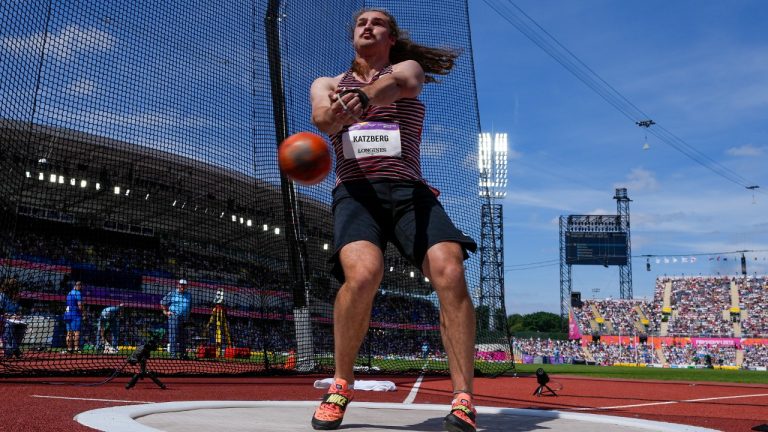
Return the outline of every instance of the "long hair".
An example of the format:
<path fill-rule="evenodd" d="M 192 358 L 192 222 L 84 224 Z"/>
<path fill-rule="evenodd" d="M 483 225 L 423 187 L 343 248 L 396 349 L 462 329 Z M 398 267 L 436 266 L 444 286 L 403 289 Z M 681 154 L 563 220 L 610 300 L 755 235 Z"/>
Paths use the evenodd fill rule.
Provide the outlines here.
<path fill-rule="evenodd" d="M 456 59 L 460 53 L 457 49 L 449 48 L 436 48 L 418 44 L 411 40 L 407 31 L 398 27 L 395 17 L 385 9 L 377 8 L 364 8 L 355 13 L 352 23 L 350 33 L 353 37 L 357 19 L 365 12 L 380 12 L 388 18 L 390 34 L 395 37 L 396 41 L 390 51 L 389 60 L 390 64 L 395 64 L 407 60 L 413 60 L 420 64 L 425 73 L 425 83 L 440 82 L 432 75 L 447 75 L 453 67 Z M 365 69 L 353 59 L 351 69 L 359 75 L 365 75 Z"/>

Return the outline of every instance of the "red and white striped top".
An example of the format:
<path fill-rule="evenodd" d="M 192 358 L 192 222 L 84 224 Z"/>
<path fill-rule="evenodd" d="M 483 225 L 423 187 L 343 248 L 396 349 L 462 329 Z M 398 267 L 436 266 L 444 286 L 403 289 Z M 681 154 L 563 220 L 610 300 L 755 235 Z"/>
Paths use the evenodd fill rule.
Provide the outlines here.
<path fill-rule="evenodd" d="M 400 157 L 388 156 L 370 156 L 362 158 L 344 158 L 342 135 L 348 130 L 348 126 L 344 126 L 340 131 L 330 136 L 336 157 L 336 170 L 337 184 L 346 181 L 364 179 L 381 179 L 423 181 L 421 172 L 420 157 L 420 147 L 425 111 L 424 105 L 416 98 L 402 98 L 387 106 L 369 106 L 361 117 L 361 121 L 368 122 L 394 123 L 398 125 L 400 130 L 401 152 Z M 358 81 L 350 70 L 346 72 L 339 83 L 338 88 L 343 89 L 359 88 L 371 84 Z M 371 83 L 384 75 L 392 73 L 392 65 L 386 67 L 374 76 Z"/>

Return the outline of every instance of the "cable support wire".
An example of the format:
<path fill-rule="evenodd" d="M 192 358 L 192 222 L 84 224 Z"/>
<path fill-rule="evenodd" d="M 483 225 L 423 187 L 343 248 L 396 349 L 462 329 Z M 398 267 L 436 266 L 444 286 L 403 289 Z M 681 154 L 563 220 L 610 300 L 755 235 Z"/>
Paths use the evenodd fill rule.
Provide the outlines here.
<path fill-rule="evenodd" d="M 601 77 L 521 9 L 511 0 L 501 1 L 485 0 L 485 2 L 503 18 L 514 26 L 530 40 L 538 46 L 623 115 L 636 124 L 651 118 Z M 755 191 L 755 184 L 749 181 L 734 171 L 726 167 L 662 127 L 658 126 L 654 128 L 647 127 L 654 136 L 703 167 L 723 178 L 740 186 Z M 758 189 L 757 193 L 765 193 Z"/>
<path fill-rule="evenodd" d="M 518 264 L 511 264 L 504 267 L 521 267 L 534 265 L 555 263 L 559 262 L 559 259 L 549 259 L 551 260 L 547 260 L 541 261 L 528 263 Z"/>
<path fill-rule="evenodd" d="M 550 267 L 559 266 L 559 262 L 555 262 L 553 263 L 545 264 L 530 266 L 531 267 L 509 268 L 505 267 L 504 272 L 520 271 L 530 270 L 534 269 Z"/>
<path fill-rule="evenodd" d="M 652 254 L 632 255 L 630 259 L 658 258 L 669 257 L 711 256 L 734 255 L 745 253 L 755 253 L 768 252 L 768 249 L 759 249 L 755 250 L 744 250 L 721 252 L 695 253 L 681 254 Z M 505 272 L 529 270 L 540 268 L 551 267 L 559 264 L 560 259 L 553 259 L 541 261 L 517 264 L 509 264 L 504 267 Z M 611 256 L 607 258 L 618 258 L 618 256 Z"/>
<path fill-rule="evenodd" d="M 768 249 L 759 249 L 757 250 L 743 250 L 723 252 L 694 253 L 684 254 L 651 254 L 635 255 L 631 258 L 652 258 L 675 257 L 700 256 L 730 255 L 745 253 L 753 253 L 768 252 Z"/>

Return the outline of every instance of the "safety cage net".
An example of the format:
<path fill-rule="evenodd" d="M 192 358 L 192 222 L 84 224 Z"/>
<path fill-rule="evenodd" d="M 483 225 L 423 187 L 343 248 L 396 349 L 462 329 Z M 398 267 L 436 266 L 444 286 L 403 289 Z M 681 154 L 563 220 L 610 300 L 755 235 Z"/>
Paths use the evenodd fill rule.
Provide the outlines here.
<path fill-rule="evenodd" d="M 221 374 L 321 372 L 333 369 L 333 301 L 340 284 L 329 274 L 333 246 L 330 201 L 335 175 L 314 186 L 299 186 L 280 176 L 276 148 L 284 137 L 300 131 L 318 132 L 310 122 L 309 86 L 317 76 L 334 76 L 348 68 L 353 56 L 349 33 L 353 13 L 363 7 L 385 7 L 418 43 L 462 50 L 455 69 L 438 83 L 426 85 L 421 97 L 428 109 L 423 136 L 422 157 L 425 180 L 441 191 L 440 200 L 456 224 L 479 243 L 482 197 L 478 192 L 477 143 L 479 124 L 466 1 L 445 0 L 437 8 L 428 2 L 293 1 L 107 0 L 17 0 L 0 2 L 0 259 L 2 343 L 0 375 L 99 373 L 148 361 L 152 370 L 162 374 Z M 428 280 L 390 246 L 386 252 L 385 277 L 375 300 L 370 326 L 356 368 L 377 373 L 446 372 L 447 360 L 440 337 L 438 300 Z M 464 263 L 478 322 L 476 370 L 499 374 L 512 366 L 502 293 L 483 288 L 477 253 Z"/>

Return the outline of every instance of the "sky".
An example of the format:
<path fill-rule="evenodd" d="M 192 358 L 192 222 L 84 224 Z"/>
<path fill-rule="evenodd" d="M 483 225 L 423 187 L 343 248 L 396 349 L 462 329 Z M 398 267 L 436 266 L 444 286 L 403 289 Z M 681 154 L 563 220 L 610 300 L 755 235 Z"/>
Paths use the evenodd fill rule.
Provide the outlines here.
<path fill-rule="evenodd" d="M 740 254 L 726 253 L 746 249 L 748 274 L 768 275 L 768 34 L 764 26 L 768 19 L 768 2 L 741 0 L 727 2 L 707 0 L 585 1 L 548 0 L 476 1 L 469 2 L 473 49 L 482 130 L 509 134 L 509 178 L 506 198 L 500 201 L 504 214 L 505 299 L 507 313 L 560 312 L 559 216 L 575 214 L 616 214 L 615 188 L 626 186 L 630 202 L 633 297 L 651 299 L 657 276 L 740 274 Z M 756 193 L 711 171 L 633 122 L 515 28 L 510 12 L 496 12 L 488 3 L 513 11 L 513 3 L 592 71 L 656 123 L 705 155 L 705 166 L 721 166 L 760 188 Z M 619 297 L 619 267 L 572 266 L 573 291 L 581 291 L 582 299 Z M 644 255 L 652 255 L 648 272 Z"/>

